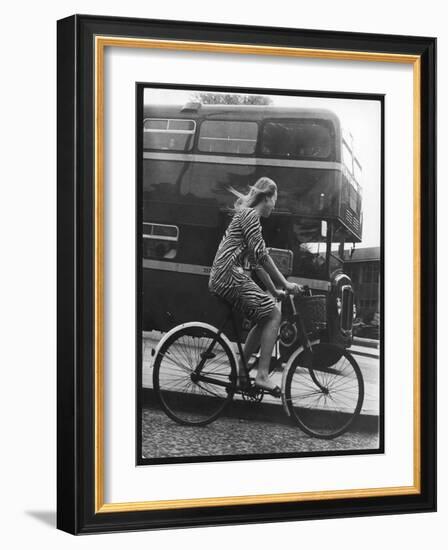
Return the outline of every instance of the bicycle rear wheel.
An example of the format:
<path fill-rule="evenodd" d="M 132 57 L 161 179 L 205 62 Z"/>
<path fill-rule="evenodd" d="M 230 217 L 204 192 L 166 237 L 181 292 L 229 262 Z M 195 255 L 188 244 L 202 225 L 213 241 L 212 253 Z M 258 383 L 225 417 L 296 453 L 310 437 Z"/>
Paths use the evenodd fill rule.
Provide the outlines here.
<path fill-rule="evenodd" d="M 177 330 L 163 343 L 154 360 L 153 387 L 162 408 L 169 417 L 182 425 L 205 425 L 216 419 L 232 399 L 236 388 L 236 367 L 233 353 L 224 339 L 220 335 L 210 351 L 210 345 L 216 337 L 216 333 L 209 328 L 198 325 L 183 327 Z M 205 357 L 202 367 L 198 371 L 198 366 Z"/>
<path fill-rule="evenodd" d="M 292 418 L 304 432 L 311 436 L 326 439 L 331 439 L 341 435 L 347 431 L 359 415 L 361 410 L 364 398 L 364 384 L 362 374 L 358 364 L 349 351 L 331 344 L 320 343 L 315 345 L 309 350 L 302 351 L 293 361 L 287 375 L 285 387 L 285 396 L 288 409 Z"/>

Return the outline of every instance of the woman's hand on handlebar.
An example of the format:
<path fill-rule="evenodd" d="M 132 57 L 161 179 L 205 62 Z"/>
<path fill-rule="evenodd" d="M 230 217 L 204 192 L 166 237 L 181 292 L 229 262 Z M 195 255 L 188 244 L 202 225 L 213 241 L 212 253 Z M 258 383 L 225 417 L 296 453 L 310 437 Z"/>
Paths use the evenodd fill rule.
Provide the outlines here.
<path fill-rule="evenodd" d="M 287 282 L 287 284 L 285 287 L 285 291 L 289 294 L 300 294 L 304 292 L 304 287 L 295 283 Z"/>
<path fill-rule="evenodd" d="M 287 294 L 284 290 L 276 289 L 275 289 L 274 293 L 273 291 L 274 297 L 277 301 L 281 301 L 285 299 Z"/>
<path fill-rule="evenodd" d="M 276 300 L 281 301 L 285 299 L 287 295 L 296 295 L 305 293 L 307 291 L 307 287 L 293 283 L 288 282 L 284 289 L 279 289 L 275 288 L 272 292 Z"/>

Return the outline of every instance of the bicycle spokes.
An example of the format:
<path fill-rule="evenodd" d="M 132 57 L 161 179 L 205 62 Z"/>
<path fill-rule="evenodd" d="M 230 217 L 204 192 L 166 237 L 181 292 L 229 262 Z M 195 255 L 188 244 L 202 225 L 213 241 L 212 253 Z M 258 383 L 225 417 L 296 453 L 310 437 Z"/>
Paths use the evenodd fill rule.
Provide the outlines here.
<path fill-rule="evenodd" d="M 197 327 L 185 327 L 174 333 L 164 344 L 156 357 L 154 375 L 154 388 L 160 399 L 162 405 L 169 416 L 180 423 L 189 424 L 204 424 L 214 420 L 233 395 L 236 376 L 233 357 L 231 351 L 223 340 L 210 330 Z"/>
<path fill-rule="evenodd" d="M 319 344 L 313 347 L 313 351 L 306 350 L 297 357 L 288 374 L 286 395 L 288 407 L 293 417 L 305 432 L 311 435 L 327 438 L 339 435 L 346 431 L 361 409 L 364 393 L 362 377 L 359 367 L 349 352 L 328 344 Z"/>

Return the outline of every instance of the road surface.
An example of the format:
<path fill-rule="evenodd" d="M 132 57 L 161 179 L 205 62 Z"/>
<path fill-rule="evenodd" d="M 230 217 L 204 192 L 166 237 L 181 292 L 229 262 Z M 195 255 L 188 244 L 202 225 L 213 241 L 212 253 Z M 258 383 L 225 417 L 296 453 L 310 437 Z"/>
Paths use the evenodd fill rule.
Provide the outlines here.
<path fill-rule="evenodd" d="M 203 427 L 182 426 L 169 419 L 160 409 L 144 408 L 143 413 L 142 440 L 142 458 L 153 459 L 168 457 L 230 456 L 241 455 L 287 453 L 321 453 L 337 451 L 353 451 L 379 448 L 379 438 L 377 432 L 354 432 L 345 434 L 333 440 L 323 440 L 310 437 L 305 434 L 297 427 L 287 423 L 273 422 L 223 416 L 211 424 Z"/>

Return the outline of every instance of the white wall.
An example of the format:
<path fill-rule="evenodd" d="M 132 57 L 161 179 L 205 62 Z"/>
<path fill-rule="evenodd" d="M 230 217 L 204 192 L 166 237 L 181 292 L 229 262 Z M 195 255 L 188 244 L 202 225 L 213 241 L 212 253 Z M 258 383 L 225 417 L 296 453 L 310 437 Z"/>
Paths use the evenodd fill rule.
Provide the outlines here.
<path fill-rule="evenodd" d="M 439 121 L 446 122 L 447 109 L 442 100 L 448 96 L 448 33 L 443 22 L 443 3 L 434 0 L 397 2 L 382 0 L 366 3 L 352 0 L 308 2 L 280 0 L 270 3 L 235 0 L 221 2 L 169 0 L 158 2 L 103 0 L 75 1 L 67 0 L 54 5 L 37 2 L 8 2 L 2 13 L 1 47 L 0 134 L 2 142 L 0 168 L 0 233 L 1 237 L 0 304 L 0 400 L 2 427 L 0 431 L 1 462 L 0 475 L 1 525 L 0 537 L 6 549 L 38 544 L 44 548 L 61 547 L 121 548 L 123 544 L 146 544 L 156 548 L 179 545 L 184 549 L 203 547 L 225 548 L 228 544 L 255 545 L 259 548 L 271 548 L 285 543 L 292 547 L 377 549 L 382 546 L 419 549 L 429 544 L 434 548 L 443 547 L 448 517 L 447 474 L 448 443 L 445 437 L 448 407 L 443 390 L 448 382 L 445 357 L 439 352 L 440 405 L 439 410 L 439 513 L 433 514 L 409 515 L 309 522 L 138 533 L 75 538 L 55 530 L 55 344 L 56 340 L 55 263 L 56 235 L 55 229 L 56 75 L 56 19 L 77 13 L 204 21 L 382 33 L 437 36 L 439 40 Z M 447 167 L 441 161 L 439 175 L 439 206 L 447 205 Z M 447 310 L 447 293 L 443 287 L 446 259 L 445 252 L 439 259 L 441 284 L 439 310 Z M 447 215 L 440 211 L 440 242 L 447 233 Z M 446 130 L 439 133 L 440 151 L 448 149 Z M 448 325 L 441 320 L 441 337 Z"/>

